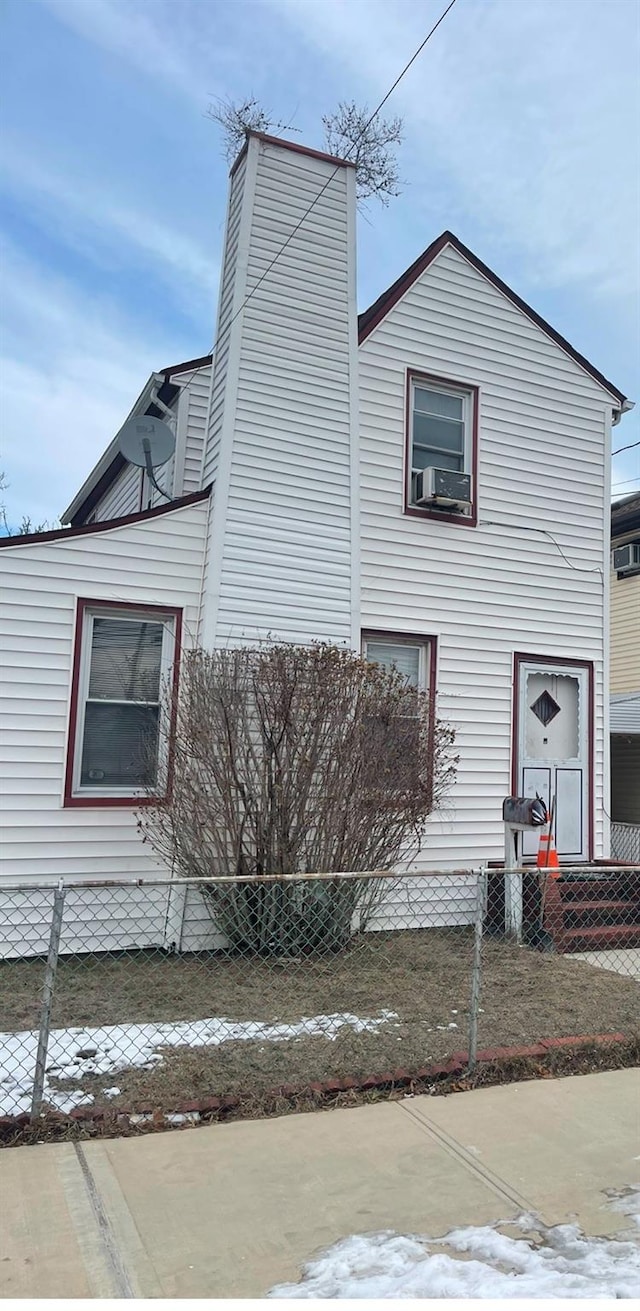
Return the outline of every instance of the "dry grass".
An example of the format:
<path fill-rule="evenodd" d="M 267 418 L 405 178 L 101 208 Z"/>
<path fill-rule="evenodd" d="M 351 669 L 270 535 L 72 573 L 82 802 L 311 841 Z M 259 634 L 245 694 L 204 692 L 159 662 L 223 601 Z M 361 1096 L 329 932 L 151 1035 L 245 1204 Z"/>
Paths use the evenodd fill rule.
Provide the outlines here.
<path fill-rule="evenodd" d="M 336 1078 L 376 1075 L 400 1068 L 413 1069 L 446 1059 L 467 1046 L 472 938 L 468 929 L 367 934 L 347 953 L 319 961 L 281 962 L 203 957 L 182 958 L 140 953 L 118 958 L 76 958 L 60 961 L 52 1017 L 53 1027 L 187 1020 L 212 1017 L 281 1022 L 341 1011 L 369 1018 L 385 1008 L 398 1016 L 374 1033 L 356 1034 L 345 1028 L 333 1042 L 321 1037 L 305 1037 L 284 1042 L 237 1041 L 214 1047 L 168 1049 L 156 1068 L 127 1070 L 112 1076 L 86 1076 L 80 1085 L 93 1091 L 98 1106 L 171 1109 L 186 1101 L 241 1092 L 258 1096 L 282 1083 L 302 1084 Z M 485 942 L 480 1048 L 534 1042 L 540 1038 L 640 1031 L 639 984 L 583 963 L 489 940 Z M 0 968 L 1 1030 L 36 1027 L 43 970 L 41 961 L 6 963 Z M 119 1085 L 121 1096 L 105 1101 L 100 1091 L 110 1083 Z M 78 1087 L 78 1082 L 60 1081 L 60 1087 Z"/>
<path fill-rule="evenodd" d="M 195 1117 L 173 1117 L 169 1114 L 131 1115 L 111 1109 L 100 1115 L 88 1115 L 81 1119 L 46 1113 L 32 1124 L 26 1115 L 19 1120 L 0 1120 L 0 1148 L 44 1142 L 88 1140 L 102 1138 L 139 1136 L 171 1129 L 190 1130 L 202 1125 L 237 1119 L 254 1119 L 355 1106 L 418 1094 L 439 1096 L 507 1083 L 581 1075 L 638 1066 L 640 1062 L 640 1037 L 624 1040 L 551 1049 L 542 1057 L 513 1057 L 484 1062 L 471 1074 L 454 1074 L 411 1079 L 401 1084 L 393 1082 L 362 1090 L 296 1092 L 287 1095 L 282 1091 L 264 1094 L 245 1094 L 234 1103 L 205 1111 Z"/>

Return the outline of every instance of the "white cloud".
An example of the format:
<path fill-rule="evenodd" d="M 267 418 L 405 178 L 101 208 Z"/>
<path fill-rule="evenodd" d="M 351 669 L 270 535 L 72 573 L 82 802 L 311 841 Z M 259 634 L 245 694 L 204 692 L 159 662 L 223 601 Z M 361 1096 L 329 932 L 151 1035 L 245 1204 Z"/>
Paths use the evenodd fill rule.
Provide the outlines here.
<path fill-rule="evenodd" d="M 247 52 L 240 43 L 229 47 L 224 36 L 219 5 L 212 0 L 96 0 L 39 0 L 59 22 L 93 44 L 134 68 L 149 85 L 149 91 L 162 99 L 167 92 L 183 99 L 202 113 L 211 97 L 229 90 L 228 80 L 249 73 L 252 63 L 250 43 Z"/>
<path fill-rule="evenodd" d="M 6 324 L 2 364 L 3 394 L 2 418 L 5 432 L 2 465 L 10 486 L 4 496 L 10 522 L 18 522 L 24 513 L 36 521 L 56 519 L 115 434 L 151 372 L 193 354 L 193 341 L 172 339 L 164 329 L 142 335 L 103 298 L 99 300 L 90 289 L 82 293 L 62 278 L 44 272 L 9 248 L 4 254 L 3 299 Z"/>
<path fill-rule="evenodd" d="M 5 136 L 0 158 L 6 187 L 17 195 L 24 208 L 35 212 L 49 233 L 54 232 L 68 245 L 86 250 L 99 263 L 106 261 L 108 265 L 130 262 L 132 257 L 151 265 L 173 292 L 173 299 L 194 312 L 194 297 L 200 308 L 203 301 L 210 307 L 213 320 L 213 293 L 219 270 L 217 255 L 201 248 L 194 240 L 114 195 L 112 189 L 99 189 L 86 174 L 82 178 L 70 176 L 57 166 L 55 171 L 33 156 L 33 152 L 11 146 Z"/>
<path fill-rule="evenodd" d="M 84 38 L 133 65 L 146 77 L 155 80 L 159 87 L 168 84 L 181 94 L 201 106 L 202 92 L 201 80 L 196 77 L 192 61 L 185 58 L 175 37 L 175 7 L 166 8 L 159 0 L 154 0 L 153 8 L 141 5 L 134 0 L 39 0 L 59 21 Z"/>
<path fill-rule="evenodd" d="M 637 31 L 634 7 L 623 0 L 556 0 L 553 5 L 531 0 L 466 0 L 452 10 L 395 93 L 388 110 L 405 115 L 413 183 L 404 204 L 419 200 L 421 170 L 430 179 L 435 165 L 449 176 L 474 223 L 525 255 L 528 279 L 550 287 L 581 286 L 605 299 L 617 298 L 632 315 L 639 269 L 636 238 L 638 217 L 637 135 L 632 103 L 638 104 Z M 322 5 L 309 5 L 306 0 L 269 0 L 270 6 L 302 37 L 348 72 L 353 96 L 361 97 L 363 87 L 371 104 L 386 90 L 444 6 L 372 0 L 365 6 L 345 0 L 324 0 Z"/>

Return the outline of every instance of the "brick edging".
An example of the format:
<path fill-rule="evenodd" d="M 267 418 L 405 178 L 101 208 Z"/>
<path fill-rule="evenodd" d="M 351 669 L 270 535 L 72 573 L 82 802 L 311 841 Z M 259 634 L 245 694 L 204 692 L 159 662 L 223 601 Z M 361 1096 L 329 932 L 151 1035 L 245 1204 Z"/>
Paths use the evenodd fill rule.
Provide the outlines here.
<path fill-rule="evenodd" d="M 307 1095 L 330 1096 L 343 1092 L 363 1093 L 381 1089 L 409 1087 L 414 1084 L 468 1074 L 468 1055 L 465 1050 L 454 1053 L 447 1061 L 413 1070 L 403 1068 L 360 1079 L 347 1078 L 301 1084 L 282 1084 L 263 1093 L 261 1097 L 268 1100 L 291 1099 Z M 105 1108 L 78 1107 L 68 1113 L 56 1111 L 46 1112 L 49 1120 L 84 1122 L 150 1117 L 162 1124 L 174 1115 L 207 1114 L 234 1110 L 248 1099 L 246 1093 L 180 1102 L 170 1111 L 148 1106 L 133 1110 L 121 1107 Z M 572 1036 L 542 1039 L 536 1044 L 507 1046 L 483 1049 L 477 1053 L 477 1066 L 521 1058 L 541 1058 L 553 1051 L 593 1045 L 617 1045 L 629 1041 L 629 1035 L 618 1033 Z M 16 1116 L 0 1116 L 0 1127 L 22 1126 L 30 1122 L 29 1113 L 23 1113 Z"/>

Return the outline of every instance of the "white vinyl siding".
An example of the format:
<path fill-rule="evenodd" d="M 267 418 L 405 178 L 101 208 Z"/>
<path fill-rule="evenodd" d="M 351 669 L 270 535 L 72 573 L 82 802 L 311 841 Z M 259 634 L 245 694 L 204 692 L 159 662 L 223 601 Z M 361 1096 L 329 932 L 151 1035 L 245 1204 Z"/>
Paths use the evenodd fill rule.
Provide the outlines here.
<path fill-rule="evenodd" d="M 205 365 L 195 370 L 190 369 L 181 374 L 172 374 L 171 381 L 182 388 L 178 406 L 178 440 L 176 454 L 177 475 L 180 481 L 176 483 L 175 496 L 191 494 L 203 488 L 203 463 L 212 366 Z M 184 441 L 184 451 L 180 453 L 179 448 Z"/>
<path fill-rule="evenodd" d="M 91 512 L 91 521 L 101 522 L 130 515 L 139 512 L 141 505 L 141 495 L 143 471 L 138 467 L 127 464 L 120 472 Z"/>
<path fill-rule="evenodd" d="M 231 180 L 228 207 L 222 274 L 220 288 L 210 404 L 208 415 L 208 428 L 203 470 L 203 486 L 216 481 L 217 476 L 227 383 L 230 340 L 230 330 L 235 316 L 240 307 L 242 296 L 238 283 L 245 271 L 239 267 L 238 257 L 247 165 L 246 156 L 238 166 Z"/>
<path fill-rule="evenodd" d="M 145 470 L 140 470 L 142 477 L 141 509 L 146 510 L 158 508 L 166 505 L 169 500 L 182 493 L 174 493 L 175 456 L 175 452 L 165 464 L 154 469 L 155 486 L 151 483 Z"/>
<path fill-rule="evenodd" d="M 166 873 L 139 838 L 134 806 L 64 808 L 63 798 L 77 596 L 88 596 L 115 608 L 122 602 L 184 608 L 183 645 L 194 641 L 207 517 L 206 500 L 145 522 L 46 543 L 3 547 L 2 643 L 4 652 L 2 726 L 0 737 L 3 834 L 0 894 L 3 880 L 109 879 Z M 138 895 L 139 940 L 144 942 L 149 922 L 142 914 L 146 893 Z"/>
<path fill-rule="evenodd" d="M 606 394 L 579 366 L 455 250 L 448 246 L 360 347 L 362 582 L 362 628 L 434 632 L 438 637 L 437 714 L 457 729 L 458 781 L 438 814 L 431 819 L 421 862 L 431 867 L 472 865 L 503 856 L 502 798 L 510 793 L 513 651 L 595 661 L 596 855 L 608 855 L 603 809 L 605 768 L 604 715 L 604 586 L 608 401 Z M 404 437 L 407 370 L 479 386 L 479 524 L 475 530 L 403 514 Z"/>
<path fill-rule="evenodd" d="M 228 482 L 214 502 L 213 515 L 225 516 L 224 542 L 211 555 L 215 576 L 207 581 L 215 617 L 215 642 L 261 640 L 269 634 L 287 640 L 350 640 L 352 628 L 351 453 L 350 437 L 352 372 L 350 354 L 355 338 L 355 267 L 349 234 L 350 170 L 252 139 L 247 164 L 253 184 L 245 282 L 237 287 L 236 300 L 242 305 L 241 340 L 232 352 L 236 392 L 232 415 L 225 418 L 224 440 Z M 312 201 L 317 202 L 285 249 L 281 250 Z M 233 247 L 224 268 L 231 265 Z"/>

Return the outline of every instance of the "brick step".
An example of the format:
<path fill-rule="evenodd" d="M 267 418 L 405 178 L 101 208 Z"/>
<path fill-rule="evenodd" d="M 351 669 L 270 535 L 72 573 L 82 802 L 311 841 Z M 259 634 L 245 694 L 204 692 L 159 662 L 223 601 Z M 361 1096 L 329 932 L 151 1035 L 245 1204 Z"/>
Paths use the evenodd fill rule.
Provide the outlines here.
<path fill-rule="evenodd" d="M 604 927 L 633 924 L 640 925 L 640 900 L 606 900 L 602 900 L 566 902 L 562 907 L 565 927 Z"/>
<path fill-rule="evenodd" d="M 631 899 L 638 897 L 639 881 L 628 878 L 618 876 L 610 879 L 579 879 L 573 880 L 561 878 L 557 880 L 557 887 L 563 902 L 605 900 L 614 898 Z"/>
<path fill-rule="evenodd" d="M 560 950 L 564 953 L 568 953 L 619 948 L 640 947 L 640 924 L 611 927 L 569 928 L 564 930 Z"/>

